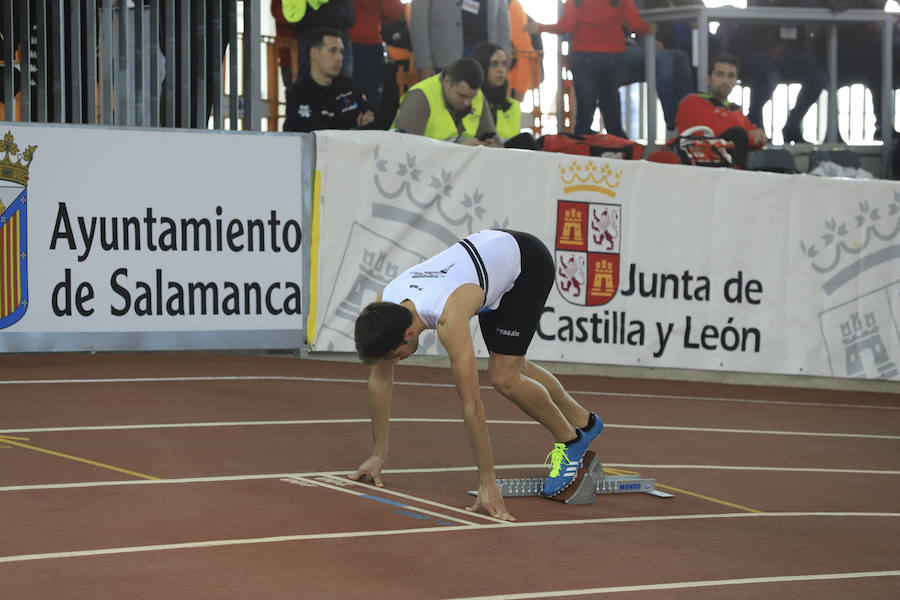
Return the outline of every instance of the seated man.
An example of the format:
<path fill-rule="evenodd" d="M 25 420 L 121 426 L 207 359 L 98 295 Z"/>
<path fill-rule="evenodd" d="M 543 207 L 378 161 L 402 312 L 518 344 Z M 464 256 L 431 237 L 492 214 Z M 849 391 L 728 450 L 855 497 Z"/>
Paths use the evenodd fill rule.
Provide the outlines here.
<path fill-rule="evenodd" d="M 471 58 L 463 58 L 453 63 L 442 72 L 427 78 L 413 86 L 402 96 L 392 129 L 409 133 L 473 146 L 484 145 L 500 147 L 493 118 L 480 88 L 484 80 L 484 72 L 478 62 Z"/>
<path fill-rule="evenodd" d="M 484 341 L 490 353 L 488 369 L 493 387 L 548 430 L 556 442 L 549 456 L 551 467 L 542 494 L 553 497 L 572 484 L 590 443 L 603 431 L 603 421 L 574 401 L 554 375 L 524 358 L 554 282 L 554 259 L 544 244 L 532 234 L 502 230 L 485 230 L 469 236 L 421 264 L 411 267 L 388 284 L 374 302 L 363 309 L 355 324 L 356 349 L 363 363 L 371 366 L 368 388 L 374 443 L 373 453 L 350 478 L 356 480 L 368 478 L 381 487 L 381 472 L 388 453 L 388 430 L 394 364 L 416 352 L 419 336 L 425 329 L 435 329 L 450 358 L 452 373 L 462 405 L 463 419 L 479 472 L 478 498 L 469 511 L 483 507 L 494 517 L 511 521 L 497 486 L 492 455 L 479 388 L 476 360 L 469 323 L 477 313 Z"/>
<path fill-rule="evenodd" d="M 723 53 L 716 56 L 711 60 L 707 80 L 708 93 L 697 93 L 688 95 L 680 102 L 676 118 L 676 127 L 679 134 L 689 128 L 697 126 L 705 126 L 710 128 L 715 136 L 734 141 L 735 147 L 732 152 L 734 163 L 741 168 L 746 168 L 748 149 L 761 147 L 769 143 L 764 130 L 756 126 L 742 113 L 739 105 L 729 102 L 727 98 L 737 83 L 739 62 L 735 56 Z"/>
<path fill-rule="evenodd" d="M 365 127 L 375 119 L 364 95 L 352 79 L 340 75 L 343 59 L 343 43 L 338 30 L 329 28 L 322 28 L 309 33 L 306 50 L 309 57 L 309 71 L 303 74 L 287 91 L 284 131 L 305 132 L 326 129 L 352 129 Z"/>

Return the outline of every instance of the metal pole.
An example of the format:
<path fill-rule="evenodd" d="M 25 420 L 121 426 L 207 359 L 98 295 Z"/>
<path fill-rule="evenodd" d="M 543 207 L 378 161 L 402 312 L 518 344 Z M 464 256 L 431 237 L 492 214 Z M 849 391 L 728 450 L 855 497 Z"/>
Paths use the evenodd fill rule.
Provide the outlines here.
<path fill-rule="evenodd" d="M 143 2 L 139 1 L 134 4 L 133 32 L 134 78 L 134 124 L 139 127 L 145 124 L 144 114 L 149 100 L 144 84 L 144 48 L 143 35 L 144 9 Z"/>
<path fill-rule="evenodd" d="M 113 70 L 112 47 L 112 18 L 111 1 L 107 0 L 103 3 L 100 13 L 100 92 L 101 96 L 100 101 L 101 125 L 113 125 Z"/>
<path fill-rule="evenodd" d="M 85 106 L 85 121 L 90 124 L 96 124 L 98 99 L 97 92 L 97 62 L 98 58 L 97 19 L 97 0 L 86 0 L 84 20 L 85 26 L 85 37 L 84 41 L 86 53 L 86 60 L 84 74 L 85 83 L 87 87 L 87 102 Z"/>
<path fill-rule="evenodd" d="M 655 34 L 651 33 L 645 37 L 644 41 L 645 47 L 645 68 L 647 87 L 647 97 L 646 101 L 647 113 L 647 144 L 652 145 L 656 143 L 657 133 L 657 97 L 656 74 L 656 57 Z"/>
<path fill-rule="evenodd" d="M 159 55 L 159 34 L 160 24 L 159 22 L 160 10 L 159 0 L 150 0 L 149 29 L 149 38 L 148 42 L 149 58 L 149 125 L 153 127 L 158 127 L 160 122 L 159 115 L 159 89 L 158 85 L 160 72 Z"/>
<path fill-rule="evenodd" d="M 192 58 L 191 37 L 191 17 L 190 2 L 184 0 L 177 5 L 180 12 L 180 29 L 175 34 L 180 37 L 181 51 L 178 63 L 178 78 L 172 82 L 180 88 L 180 99 L 179 106 L 181 117 L 176 126 L 183 127 L 193 127 L 190 116 L 191 98 L 191 83 L 190 70 Z"/>
<path fill-rule="evenodd" d="M 557 36 L 557 66 L 556 71 L 558 79 L 557 100 L 557 133 L 561 132 L 565 130 L 564 115 L 564 79 L 562 69 L 563 62 L 562 45 L 562 41 L 561 36 Z M 563 0 L 558 0 L 558 21 L 561 20 L 563 9 Z"/>
<path fill-rule="evenodd" d="M 207 54 L 207 40 L 209 33 L 206 27 L 207 20 L 206 11 L 206 1 L 194 2 L 195 11 L 192 16 L 194 26 L 192 28 L 195 37 L 194 41 L 196 52 L 191 58 L 194 65 L 193 84 L 196 94 L 193 99 L 196 118 L 192 120 L 191 127 L 197 127 L 203 129 L 208 128 L 206 92 L 207 84 L 207 66 L 209 58 Z"/>
<path fill-rule="evenodd" d="M 53 75 L 52 89 L 53 95 L 53 106 L 52 117 L 54 122 L 60 123 L 66 120 L 66 100 L 64 83 L 66 79 L 64 55 L 64 46 L 65 42 L 62 0 L 53 0 L 50 5 L 50 31 L 53 37 L 52 51 L 51 56 L 52 64 L 51 71 Z"/>
<path fill-rule="evenodd" d="M 261 113 L 260 109 L 261 101 L 261 55 L 260 6 L 259 0 L 244 0 L 244 63 L 243 67 L 244 89 L 244 130 L 261 131 Z"/>
<path fill-rule="evenodd" d="M 236 1 L 228 0 L 227 5 L 228 9 L 227 18 L 229 22 L 229 126 L 230 130 L 239 130 L 239 107 L 240 95 L 238 87 L 238 57 Z"/>
<path fill-rule="evenodd" d="M 14 23 L 18 20 L 19 26 L 18 32 L 20 47 L 20 74 L 21 112 L 23 121 L 31 121 L 32 107 L 32 61 L 30 40 L 31 36 L 31 20 L 29 3 L 25 2 L 20 5 L 21 11 Z"/>
<path fill-rule="evenodd" d="M 0 8 L 0 35 L 3 45 L 5 60 L 4 76 L 2 84 L 4 92 L 3 97 L 6 121 L 15 121 L 15 114 L 14 71 L 13 67 L 15 47 L 14 37 L 15 9 L 12 2 L 9 2 L 4 10 Z M 27 45 L 23 43 L 23 56 L 27 54 Z"/>
<path fill-rule="evenodd" d="M 84 47 L 81 34 L 82 15 L 80 2 L 74 2 L 69 10 L 71 17 L 70 23 L 71 31 L 70 42 L 67 50 L 71 59 L 71 100 L 70 115 L 73 123 L 83 123 L 82 96 L 84 79 L 82 73 L 82 52 L 86 51 L 90 58 L 90 49 Z"/>
<path fill-rule="evenodd" d="M 175 100 L 175 91 L 178 84 L 178 77 L 179 67 L 176 55 L 175 33 L 175 7 L 174 0 L 163 0 L 166 4 L 166 20 L 164 25 L 166 54 L 166 73 L 165 77 L 166 85 L 165 111 L 166 115 L 165 122 L 167 127 L 176 127 L 175 118 L 176 113 Z"/>
<path fill-rule="evenodd" d="M 117 46 L 115 55 L 116 71 L 117 76 L 114 82 L 116 93 L 115 124 L 121 126 L 129 126 L 133 125 L 132 103 L 129 97 L 129 89 L 131 81 L 131 64 L 129 52 L 127 13 L 127 3 L 121 1 L 116 8 L 117 12 L 116 27 Z"/>
<path fill-rule="evenodd" d="M 828 25 L 827 53 L 828 67 L 828 85 L 827 89 L 828 95 L 827 110 L 826 143 L 836 143 L 838 130 L 837 115 L 837 67 L 838 45 L 837 28 L 836 24 L 832 23 Z"/>
<path fill-rule="evenodd" d="M 225 30 L 223 24 L 222 3 L 217 0 L 212 5 L 211 21 L 212 25 L 212 44 L 210 61 L 212 98 L 207 98 L 207 103 L 211 102 L 213 109 L 213 129 L 222 129 L 223 123 L 222 81 L 223 75 L 223 34 Z"/>
<path fill-rule="evenodd" d="M 883 142 L 882 153 L 882 177 L 889 178 L 891 174 L 894 114 L 893 102 L 894 98 L 892 79 L 893 68 L 892 64 L 893 58 L 892 50 L 893 46 L 892 37 L 893 14 L 885 13 L 882 28 L 882 40 L 881 83 L 882 104 L 881 129 Z"/>
<path fill-rule="evenodd" d="M 704 93 L 708 91 L 706 79 L 708 72 L 708 64 L 709 58 L 708 51 L 709 39 L 708 41 L 709 24 L 707 15 L 705 9 L 701 9 L 698 13 L 697 18 L 697 33 L 698 49 L 697 87 L 698 91 Z"/>

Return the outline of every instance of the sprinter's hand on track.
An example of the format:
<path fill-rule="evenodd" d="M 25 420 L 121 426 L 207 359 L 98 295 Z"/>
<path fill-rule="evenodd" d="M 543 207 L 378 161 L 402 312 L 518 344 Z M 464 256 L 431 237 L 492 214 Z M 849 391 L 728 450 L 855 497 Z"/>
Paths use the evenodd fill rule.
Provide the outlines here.
<path fill-rule="evenodd" d="M 384 465 L 385 459 L 379 456 L 373 455 L 368 459 L 357 469 L 356 473 L 348 475 L 348 478 L 355 481 L 366 482 L 370 480 L 378 487 L 384 487 L 381 477 L 381 471 Z"/>
<path fill-rule="evenodd" d="M 506 509 L 502 496 L 496 482 L 479 486 L 478 495 L 474 504 L 466 509 L 471 512 L 477 512 L 480 507 L 484 507 L 490 516 L 503 520 L 510 521 L 517 521 Z"/>

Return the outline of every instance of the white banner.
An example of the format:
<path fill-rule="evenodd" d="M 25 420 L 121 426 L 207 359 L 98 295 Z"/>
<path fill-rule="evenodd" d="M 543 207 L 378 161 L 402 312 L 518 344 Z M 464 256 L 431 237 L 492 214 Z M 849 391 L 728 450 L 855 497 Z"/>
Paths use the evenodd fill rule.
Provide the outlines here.
<path fill-rule="evenodd" d="M 561 154 L 462 147 L 398 133 L 328 132 L 317 135 L 317 160 L 322 178 L 314 344 L 316 350 L 353 351 L 352 330 L 356 315 L 394 275 L 472 232 L 493 226 L 528 231 L 540 237 L 557 257 L 557 279 L 528 355 L 536 359 L 624 365 L 850 377 L 900 379 L 900 186 L 896 182 L 840 180 L 581 157 Z M 424 338 L 419 352 L 442 353 L 432 332 Z M 486 355 L 480 337 L 476 349 Z"/>
<path fill-rule="evenodd" d="M 0 333 L 15 333 L 303 330 L 302 287 L 300 144 L 296 138 L 251 134 L 172 131 L 138 131 L 6 124 L 0 159 L 0 202 L 2 234 L 7 241 L 0 270 Z"/>

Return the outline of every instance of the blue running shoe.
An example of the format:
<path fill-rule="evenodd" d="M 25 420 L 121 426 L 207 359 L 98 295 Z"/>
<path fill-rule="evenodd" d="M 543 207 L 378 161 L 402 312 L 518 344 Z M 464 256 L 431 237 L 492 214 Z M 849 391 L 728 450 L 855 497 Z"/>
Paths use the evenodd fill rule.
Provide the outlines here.
<path fill-rule="evenodd" d="M 579 436 L 570 443 L 555 443 L 554 449 L 550 452 L 545 460 L 550 463 L 550 471 L 543 487 L 542 494 L 548 498 L 557 495 L 573 482 L 582 463 L 583 458 L 593 438 L 579 429 L 575 429 Z"/>
<path fill-rule="evenodd" d="M 589 438 L 588 445 L 604 430 L 604 425 L 601 419 L 594 413 L 590 413 L 590 417 L 586 426 L 581 431 Z"/>

